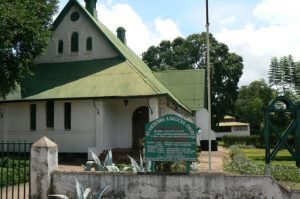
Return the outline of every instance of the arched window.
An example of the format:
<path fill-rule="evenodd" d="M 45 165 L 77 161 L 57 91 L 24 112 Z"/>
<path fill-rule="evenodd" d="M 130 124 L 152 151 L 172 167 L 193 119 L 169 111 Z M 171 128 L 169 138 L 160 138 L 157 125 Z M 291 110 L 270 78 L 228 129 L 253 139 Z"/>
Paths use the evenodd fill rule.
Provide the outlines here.
<path fill-rule="evenodd" d="M 92 37 L 88 37 L 86 41 L 86 49 L 87 51 L 91 51 L 92 49 Z"/>
<path fill-rule="evenodd" d="M 58 45 L 58 53 L 61 54 L 63 53 L 63 41 L 61 40 L 59 40 Z"/>
<path fill-rule="evenodd" d="M 71 38 L 71 52 L 78 52 L 79 39 L 77 38 L 79 38 L 79 34 L 77 32 L 73 32 Z"/>

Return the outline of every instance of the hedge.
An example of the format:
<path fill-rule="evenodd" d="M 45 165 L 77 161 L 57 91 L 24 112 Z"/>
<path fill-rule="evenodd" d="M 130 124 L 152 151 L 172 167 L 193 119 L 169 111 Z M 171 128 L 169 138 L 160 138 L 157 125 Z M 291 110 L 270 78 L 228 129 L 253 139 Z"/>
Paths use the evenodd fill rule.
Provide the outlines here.
<path fill-rule="evenodd" d="M 231 161 L 227 162 L 224 167 L 224 171 L 231 173 L 237 174 L 248 175 L 264 175 L 265 173 L 265 165 L 254 161 L 247 158 L 245 154 L 241 151 L 241 149 L 236 146 L 231 146 L 230 149 Z M 283 182 L 291 182 L 300 183 L 300 172 L 298 168 L 290 167 L 286 166 L 274 165 L 271 164 L 271 173 L 274 178 L 278 181 Z"/>
<path fill-rule="evenodd" d="M 225 147 L 229 147 L 233 145 L 251 145 L 258 148 L 263 146 L 262 141 L 262 140 L 261 136 L 257 135 L 245 136 L 227 135 L 226 135 L 222 138 Z"/>

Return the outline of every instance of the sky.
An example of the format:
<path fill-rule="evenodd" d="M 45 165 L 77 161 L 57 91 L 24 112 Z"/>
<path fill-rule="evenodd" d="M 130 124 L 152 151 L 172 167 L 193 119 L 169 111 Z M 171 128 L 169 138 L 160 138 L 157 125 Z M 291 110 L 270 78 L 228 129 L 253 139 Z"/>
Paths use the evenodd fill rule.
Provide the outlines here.
<path fill-rule="evenodd" d="M 253 81 L 263 78 L 267 81 L 267 76 L 270 60 L 274 56 L 279 57 L 291 54 L 296 61 L 300 61 L 300 0 L 209 0 L 209 11 L 210 31 L 217 40 L 228 45 L 230 52 L 233 52 L 243 57 L 244 63 L 243 75 L 240 80 L 239 86 L 247 85 Z M 126 32 L 127 45 L 136 52 L 139 56 L 152 45 L 158 45 L 161 40 L 172 40 L 178 36 L 185 37 L 191 34 L 200 33 L 206 31 L 205 6 L 205 0 L 97 0 L 98 19 L 104 24 L 114 33 L 119 26 L 125 27 Z M 68 0 L 60 0 L 59 11 L 65 6 Z M 84 5 L 84 0 L 79 1 Z"/>

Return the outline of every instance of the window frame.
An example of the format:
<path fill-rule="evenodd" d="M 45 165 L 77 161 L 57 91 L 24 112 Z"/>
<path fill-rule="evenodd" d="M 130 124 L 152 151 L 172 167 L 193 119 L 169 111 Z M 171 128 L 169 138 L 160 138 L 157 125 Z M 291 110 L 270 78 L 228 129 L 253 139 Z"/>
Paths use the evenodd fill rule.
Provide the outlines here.
<path fill-rule="evenodd" d="M 77 32 L 73 32 L 71 36 L 71 53 L 75 53 L 79 51 L 79 33 Z"/>
<path fill-rule="evenodd" d="M 36 111 L 37 113 L 36 108 L 36 104 L 30 104 L 30 130 L 32 131 L 36 131 Z"/>
<path fill-rule="evenodd" d="M 92 37 L 91 36 L 87 38 L 86 41 L 86 51 L 92 51 L 93 46 L 92 43 Z"/>
<path fill-rule="evenodd" d="M 55 104 L 53 100 L 47 100 L 46 103 L 46 127 L 49 128 L 54 128 L 54 114 L 55 108 L 54 106 Z"/>
<path fill-rule="evenodd" d="M 72 114 L 72 107 L 71 102 L 65 102 L 64 105 L 64 126 L 65 130 L 71 130 L 71 126 Z"/>
<path fill-rule="evenodd" d="M 64 43 L 63 40 L 59 40 L 58 43 L 58 54 L 63 54 L 64 47 Z"/>

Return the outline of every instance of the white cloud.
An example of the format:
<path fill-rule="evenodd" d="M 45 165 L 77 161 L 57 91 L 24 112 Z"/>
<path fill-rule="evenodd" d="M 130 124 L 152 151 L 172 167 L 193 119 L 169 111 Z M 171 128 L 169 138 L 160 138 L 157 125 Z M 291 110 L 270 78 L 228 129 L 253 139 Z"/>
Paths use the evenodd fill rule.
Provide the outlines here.
<path fill-rule="evenodd" d="M 300 24 L 300 13 L 299 15 L 300 1 L 298 0 L 283 0 L 285 1 L 279 0 L 264 0 L 258 5 L 257 5 L 253 12 L 254 16 L 263 20 L 269 23 L 270 24 Z"/>
<path fill-rule="evenodd" d="M 220 23 L 225 25 L 229 25 L 234 23 L 236 20 L 235 16 L 230 16 L 230 17 L 223 19 L 220 20 Z"/>
<path fill-rule="evenodd" d="M 290 54 L 298 61 L 300 58 L 300 36 L 299 38 L 300 30 L 299 21 L 300 12 L 295 12 L 296 4 L 299 5 L 298 0 L 289 0 L 285 1 L 275 0 L 264 0 L 259 4 L 257 5 L 253 12 L 253 14 L 256 19 L 263 20 L 264 25 L 257 27 L 253 24 L 247 24 L 242 28 L 229 30 L 231 29 L 224 28 L 219 32 L 214 34 L 218 40 L 227 44 L 232 52 L 236 52 L 244 58 L 244 68 L 243 75 L 240 82 L 240 85 L 244 85 L 260 78 L 265 78 L 267 81 L 267 73 L 271 57 L 277 56 L 278 57 Z"/>
<path fill-rule="evenodd" d="M 155 18 L 155 29 L 158 34 L 157 36 L 158 36 L 160 40 L 164 39 L 166 40 L 171 38 L 173 39 L 179 36 L 181 36 L 181 34 L 178 28 L 176 23 L 170 19 L 161 19 L 157 18 L 156 20 Z"/>
<path fill-rule="evenodd" d="M 164 39 L 171 40 L 181 35 L 178 27 L 176 23 L 170 19 L 163 19 L 157 18 L 152 22 L 148 23 L 143 20 L 128 4 L 102 4 L 97 8 L 98 12 L 98 16 L 99 20 L 104 24 L 114 33 L 119 26 L 125 27 L 126 31 L 126 35 L 127 45 L 135 51 L 139 56 L 143 52 L 147 50 L 151 45 L 157 45 L 160 41 Z"/>

